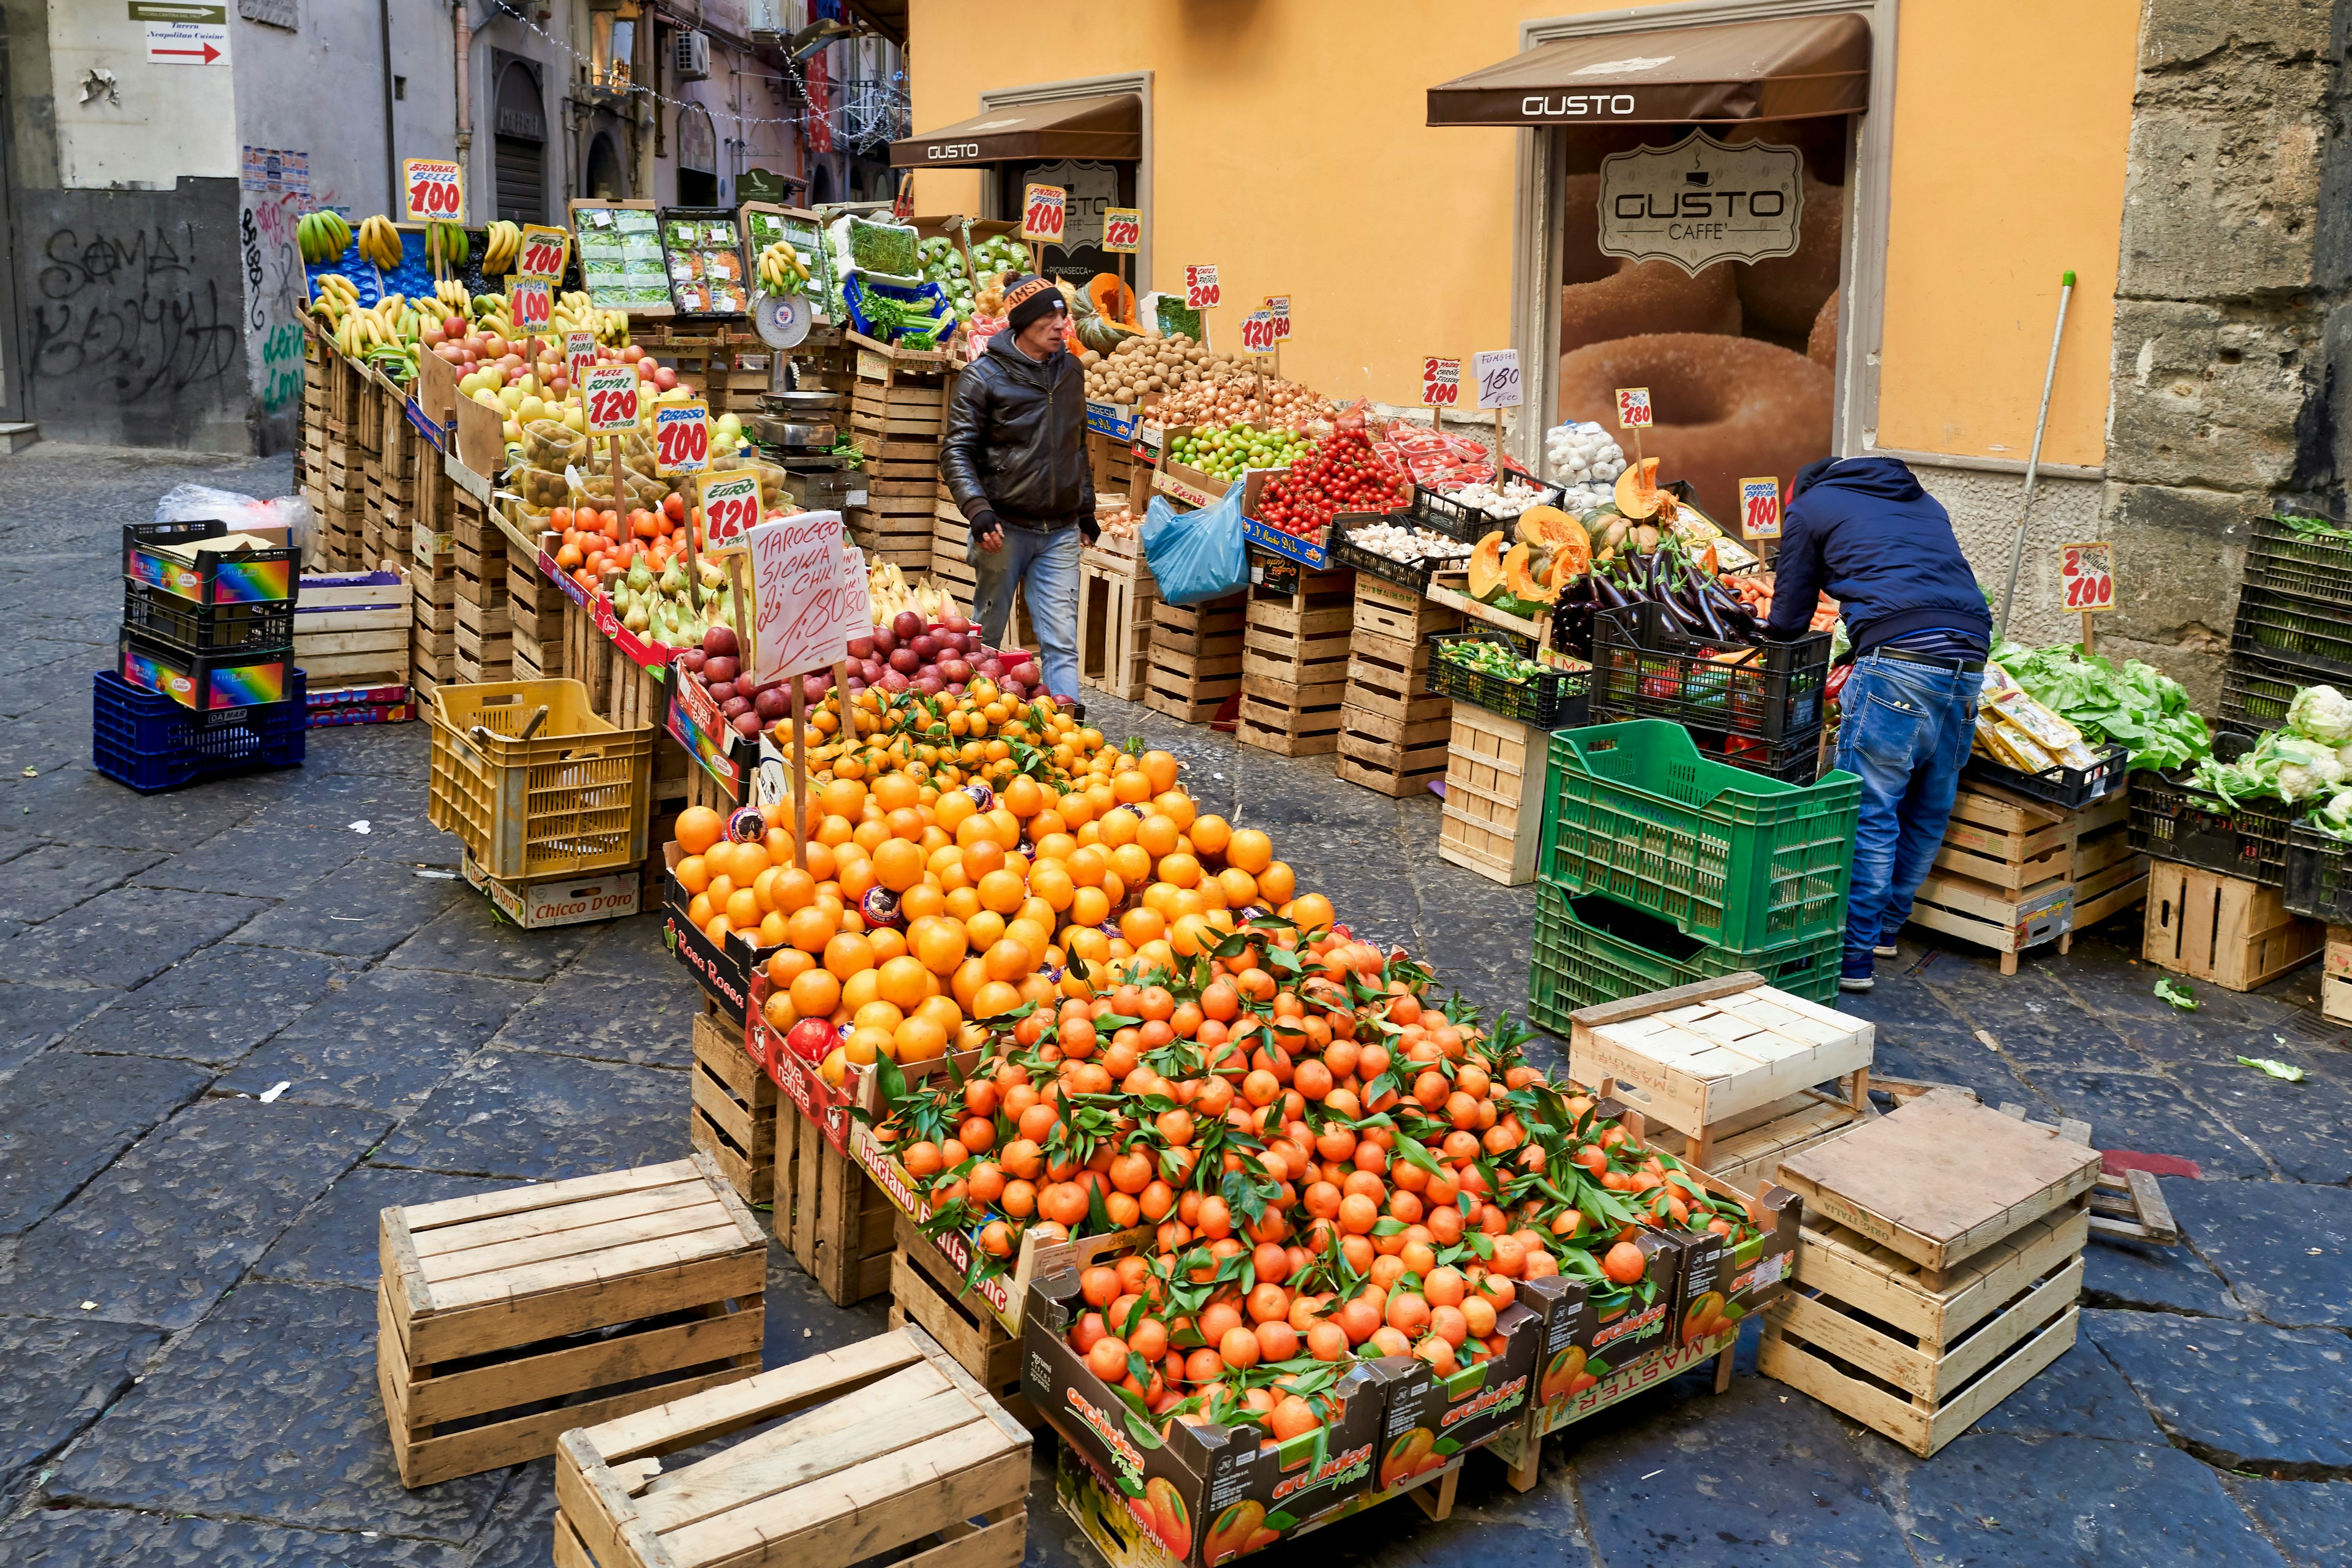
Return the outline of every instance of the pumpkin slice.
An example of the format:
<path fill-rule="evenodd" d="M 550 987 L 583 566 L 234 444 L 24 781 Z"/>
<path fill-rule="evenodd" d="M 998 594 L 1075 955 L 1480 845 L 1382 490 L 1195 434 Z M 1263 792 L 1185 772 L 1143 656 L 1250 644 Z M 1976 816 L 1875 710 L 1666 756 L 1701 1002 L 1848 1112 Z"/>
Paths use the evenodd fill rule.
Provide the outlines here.
<path fill-rule="evenodd" d="M 1537 506 L 1522 513 L 1517 521 L 1517 536 L 1519 541 L 1541 546 L 1550 544 L 1560 537 L 1563 527 L 1574 527 L 1573 520 L 1559 509 L 1548 506 Z"/>
<path fill-rule="evenodd" d="M 1590 539 L 1581 524 L 1570 520 L 1556 530 L 1552 542 L 1553 567 L 1548 581 L 1556 588 L 1567 585 L 1586 574 L 1592 564 L 1592 552 Z"/>
<path fill-rule="evenodd" d="M 1530 546 L 1522 543 L 1513 547 L 1504 557 L 1503 571 L 1505 590 L 1515 597 L 1534 604 L 1549 605 L 1557 600 L 1557 590 L 1549 584 L 1537 581 L 1529 570 Z"/>
<path fill-rule="evenodd" d="M 1100 316 L 1118 324 L 1133 328 L 1136 323 L 1136 300 L 1132 291 L 1123 280 L 1114 274 L 1099 273 L 1089 279 L 1086 290 L 1087 298 Z"/>
<path fill-rule="evenodd" d="M 1636 464 L 1629 465 L 1617 478 L 1613 489 L 1613 498 L 1618 510 L 1626 517 L 1640 520 L 1651 518 L 1659 510 L 1662 494 L 1655 480 L 1660 459 L 1645 458 Z"/>
<path fill-rule="evenodd" d="M 1475 548 L 1467 563 L 1468 590 L 1471 597 L 1483 601 L 1491 597 L 1503 584 L 1501 556 L 1504 536 L 1500 530 L 1484 537 Z"/>

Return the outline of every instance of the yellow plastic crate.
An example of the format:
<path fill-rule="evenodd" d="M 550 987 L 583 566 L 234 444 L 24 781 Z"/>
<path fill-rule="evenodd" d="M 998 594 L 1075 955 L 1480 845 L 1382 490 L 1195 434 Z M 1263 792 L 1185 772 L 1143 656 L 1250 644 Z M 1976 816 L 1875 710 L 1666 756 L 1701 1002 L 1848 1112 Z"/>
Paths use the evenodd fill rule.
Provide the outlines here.
<path fill-rule="evenodd" d="M 486 874 L 503 881 L 565 875 L 638 864 L 647 856 L 654 729 L 649 723 L 621 731 L 593 712 L 582 682 L 553 679 L 442 686 L 433 704 L 429 819 L 436 827 L 456 834 Z M 520 736 L 542 706 L 548 713 L 530 740 Z"/>

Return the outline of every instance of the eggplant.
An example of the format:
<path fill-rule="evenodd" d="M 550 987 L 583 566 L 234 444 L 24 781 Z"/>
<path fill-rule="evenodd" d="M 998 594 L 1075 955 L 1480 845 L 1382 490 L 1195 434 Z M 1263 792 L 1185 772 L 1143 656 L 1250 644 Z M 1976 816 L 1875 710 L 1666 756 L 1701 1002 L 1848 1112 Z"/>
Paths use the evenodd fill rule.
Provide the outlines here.
<path fill-rule="evenodd" d="M 1696 610 L 1707 636 L 1719 643 L 1732 641 L 1731 636 L 1717 615 L 1706 594 L 1701 592 L 1696 595 Z"/>
<path fill-rule="evenodd" d="M 1612 578 L 1596 570 L 1591 575 L 1592 590 L 1597 604 L 1602 611 L 1624 609 L 1632 601 Z"/>

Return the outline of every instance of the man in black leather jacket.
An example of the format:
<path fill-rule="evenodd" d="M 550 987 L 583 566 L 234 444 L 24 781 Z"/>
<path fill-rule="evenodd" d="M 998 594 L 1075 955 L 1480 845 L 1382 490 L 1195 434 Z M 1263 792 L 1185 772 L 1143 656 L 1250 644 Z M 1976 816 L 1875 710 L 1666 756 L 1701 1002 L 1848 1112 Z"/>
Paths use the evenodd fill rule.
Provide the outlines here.
<path fill-rule="evenodd" d="M 1007 292 L 1008 325 L 959 377 L 941 452 L 941 473 L 971 528 L 969 557 L 978 571 L 974 609 L 991 647 L 1005 646 L 1015 587 L 1020 587 L 1042 646 L 1045 689 L 1065 700 L 1076 698 L 1079 683 L 1076 645 L 1082 519 L 1092 518 L 1096 500 L 1087 452 L 1084 369 L 1064 347 L 1069 326 L 1067 305 L 1053 281 L 1024 276 Z"/>

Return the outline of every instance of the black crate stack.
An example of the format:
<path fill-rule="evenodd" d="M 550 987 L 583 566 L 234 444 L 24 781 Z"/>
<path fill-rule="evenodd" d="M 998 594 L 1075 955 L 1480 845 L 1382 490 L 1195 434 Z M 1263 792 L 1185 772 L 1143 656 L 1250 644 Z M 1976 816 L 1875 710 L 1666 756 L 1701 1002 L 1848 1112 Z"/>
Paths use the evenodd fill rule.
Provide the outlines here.
<path fill-rule="evenodd" d="M 1732 639 L 1692 634 L 1654 599 L 1622 609 L 1599 611 L 1591 616 L 1591 722 L 1597 725 L 1639 719 L 1666 719 L 1684 726 L 1703 755 L 1790 784 L 1811 784 L 1821 775 L 1831 635 L 1819 632 L 1791 642 L 1744 647 Z"/>

